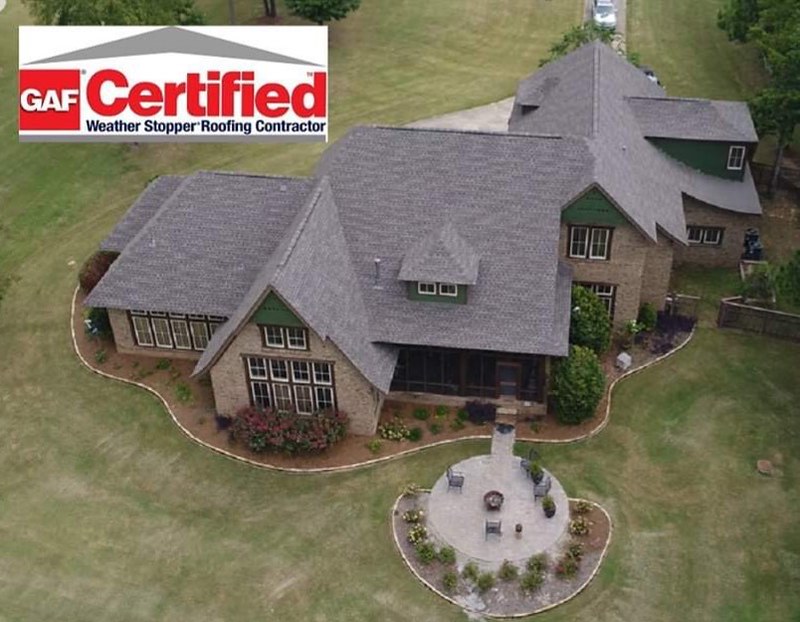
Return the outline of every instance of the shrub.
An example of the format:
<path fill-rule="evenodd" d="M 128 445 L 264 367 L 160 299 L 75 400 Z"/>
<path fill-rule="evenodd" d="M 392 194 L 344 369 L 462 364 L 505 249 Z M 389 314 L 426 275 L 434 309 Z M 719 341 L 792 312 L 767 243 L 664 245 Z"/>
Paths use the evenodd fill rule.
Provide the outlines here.
<path fill-rule="evenodd" d="M 190 401 L 192 397 L 192 393 L 190 388 L 186 383 L 180 383 L 175 386 L 175 393 L 177 398 L 179 402 L 185 403 Z"/>
<path fill-rule="evenodd" d="M 415 524 L 421 522 L 424 517 L 424 511 L 420 508 L 412 508 L 403 513 L 402 518 L 407 523 L 413 523 Z"/>
<path fill-rule="evenodd" d="M 86 260 L 80 270 L 78 279 L 80 287 L 83 293 L 88 295 L 107 272 L 114 260 L 118 257 L 119 253 L 104 251 L 97 251 Z"/>
<path fill-rule="evenodd" d="M 774 281 L 780 297 L 791 305 L 800 306 L 800 250 L 796 250 L 793 256 L 784 264 L 776 269 Z"/>
<path fill-rule="evenodd" d="M 454 591 L 456 589 L 458 581 L 458 576 L 456 572 L 452 571 L 448 571 L 444 573 L 442 580 L 442 584 L 445 591 L 449 593 Z"/>
<path fill-rule="evenodd" d="M 435 407 L 434 416 L 438 419 L 442 419 L 447 417 L 449 413 L 449 407 L 442 405 L 438 405 Z"/>
<path fill-rule="evenodd" d="M 427 540 L 428 534 L 427 529 L 423 525 L 419 524 L 414 524 L 409 530 L 407 535 L 408 541 L 412 544 L 416 546 L 417 544 Z"/>
<path fill-rule="evenodd" d="M 485 403 L 477 401 L 470 401 L 465 404 L 465 408 L 469 421 L 476 425 L 482 425 L 486 423 L 495 421 L 496 415 L 496 405 L 491 403 Z"/>
<path fill-rule="evenodd" d="M 581 515 L 586 514 L 590 512 L 592 508 L 592 504 L 585 500 L 578 500 L 575 504 L 573 511 L 576 515 Z"/>
<path fill-rule="evenodd" d="M 579 560 L 567 554 L 562 557 L 557 563 L 555 567 L 555 573 L 559 578 L 566 579 L 572 578 L 577 574 L 579 567 Z"/>
<path fill-rule="evenodd" d="M 759 267 L 749 273 L 739 287 L 739 294 L 746 299 L 761 300 L 771 300 L 773 295 L 773 279 L 772 274 L 766 267 Z"/>
<path fill-rule="evenodd" d="M 569 356 L 556 364 L 553 376 L 553 392 L 556 416 L 561 423 L 570 424 L 577 424 L 594 416 L 597 407 L 602 397 L 605 386 L 605 378 L 596 354 L 590 349 L 579 346 L 571 346 Z"/>
<path fill-rule="evenodd" d="M 533 593 L 541 587 L 544 581 L 544 576 L 543 572 L 529 571 L 522 575 L 520 582 L 520 587 L 522 591 L 528 594 Z"/>
<path fill-rule="evenodd" d="M 445 546 L 440 548 L 438 554 L 438 558 L 441 563 L 445 565 L 452 565 L 456 563 L 456 556 L 454 548 L 450 546 Z"/>
<path fill-rule="evenodd" d="M 270 450 L 283 451 L 292 454 L 304 452 L 313 452 L 325 450 L 346 436 L 348 421 L 347 415 L 340 411 L 320 413 L 310 416 L 299 416 L 295 414 L 268 409 L 261 410 L 248 406 L 237 413 L 232 428 L 233 438 L 245 444 L 253 451 L 258 453 Z"/>
<path fill-rule="evenodd" d="M 546 572 L 548 565 L 548 558 L 546 553 L 540 553 L 533 556 L 526 562 L 526 568 L 527 572 L 542 573 Z"/>
<path fill-rule="evenodd" d="M 412 412 L 414 418 L 421 421 L 424 421 L 428 419 L 430 415 L 429 411 L 426 408 L 420 407 L 417 408 Z"/>
<path fill-rule="evenodd" d="M 417 483 L 411 482 L 404 485 L 401 491 L 401 496 L 407 496 L 414 497 L 421 491 L 421 487 Z"/>
<path fill-rule="evenodd" d="M 462 570 L 461 575 L 465 580 L 468 580 L 476 583 L 479 575 L 479 570 L 477 564 L 471 561 L 466 564 Z"/>
<path fill-rule="evenodd" d="M 644 330 L 649 332 L 655 329 L 657 322 L 657 312 L 654 306 L 650 303 L 645 303 L 641 305 L 637 318 L 637 322 L 644 327 Z"/>
<path fill-rule="evenodd" d="M 96 351 L 94 355 L 95 362 L 100 365 L 104 364 L 107 359 L 107 353 L 105 349 L 101 349 Z"/>
<path fill-rule="evenodd" d="M 476 584 L 477 588 L 480 593 L 484 593 L 486 592 L 495 586 L 496 581 L 495 577 L 493 573 L 487 571 L 480 574 L 477 579 Z"/>
<path fill-rule="evenodd" d="M 366 443 L 366 446 L 372 454 L 377 454 L 381 451 L 382 447 L 382 439 L 372 439 Z"/>
<path fill-rule="evenodd" d="M 569 339 L 571 344 L 588 348 L 599 354 L 607 350 L 610 344 L 612 326 L 607 309 L 598 296 L 586 288 L 575 285 L 572 290 L 572 296 Z"/>
<path fill-rule="evenodd" d="M 512 581 L 517 578 L 519 573 L 518 568 L 514 564 L 507 560 L 504 560 L 498 572 L 498 576 L 501 580 L 506 581 Z"/>
<path fill-rule="evenodd" d="M 107 309 L 103 308 L 91 308 L 87 313 L 86 317 L 89 323 L 85 330 L 90 336 L 104 338 L 109 338 L 113 335 Z"/>
<path fill-rule="evenodd" d="M 408 438 L 409 434 L 409 430 L 402 420 L 395 416 L 391 421 L 378 427 L 378 433 L 381 438 L 386 440 L 401 441 Z"/>
<path fill-rule="evenodd" d="M 430 565 L 437 557 L 436 549 L 432 543 L 425 541 L 416 543 L 415 547 L 416 553 L 419 560 L 423 565 Z"/>
<path fill-rule="evenodd" d="M 450 427 L 451 429 L 456 431 L 461 430 L 465 427 L 465 422 L 460 419 L 456 418 L 451 422 Z"/>
<path fill-rule="evenodd" d="M 413 427 L 415 428 L 410 429 L 407 436 L 408 440 L 413 442 L 417 442 L 421 440 L 423 436 L 423 432 L 422 428 L 418 427 Z"/>
<path fill-rule="evenodd" d="M 580 561 L 583 556 L 584 551 L 582 543 L 578 542 L 572 542 L 569 546 L 567 551 L 567 555 L 568 555 L 576 560 Z"/>
<path fill-rule="evenodd" d="M 442 425 L 439 423 L 434 423 L 436 422 L 429 424 L 428 428 L 431 433 L 432 434 L 436 435 L 442 432 Z"/>
<path fill-rule="evenodd" d="M 586 536 L 589 532 L 589 523 L 585 517 L 579 516 L 569 522 L 568 530 L 571 535 L 578 536 Z"/>
<path fill-rule="evenodd" d="M 469 418 L 469 414 L 466 409 L 462 408 L 457 411 L 456 415 L 456 419 L 459 421 L 464 422 L 468 420 Z"/>
<path fill-rule="evenodd" d="M 160 359 L 155 366 L 157 370 L 166 370 L 170 368 L 171 366 L 171 362 L 167 359 Z"/>

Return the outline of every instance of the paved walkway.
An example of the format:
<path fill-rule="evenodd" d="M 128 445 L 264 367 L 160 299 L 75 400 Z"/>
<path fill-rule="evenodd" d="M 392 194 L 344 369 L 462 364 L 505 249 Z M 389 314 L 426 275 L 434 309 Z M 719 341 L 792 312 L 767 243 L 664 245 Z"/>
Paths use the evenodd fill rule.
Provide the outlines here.
<path fill-rule="evenodd" d="M 550 493 L 557 506 L 556 515 L 549 520 L 544 516 L 540 501 L 534 501 L 532 480 L 520 466 L 520 459 L 512 454 L 515 432 L 504 434 L 494 431 L 491 454 L 473 457 L 454 465 L 452 469 L 466 476 L 462 492 L 448 489 L 446 474 L 437 481 L 428 498 L 427 526 L 434 538 L 453 547 L 456 551 L 459 565 L 470 559 L 475 561 L 483 568 L 496 570 L 505 559 L 523 564 L 532 554 L 555 549 L 565 537 L 569 512 L 568 499 L 560 483 L 554 478 Z M 485 510 L 483 495 L 490 490 L 498 490 L 504 494 L 504 504 L 498 512 Z M 485 523 L 487 519 L 502 521 L 502 535 L 485 537 Z M 517 537 L 514 527 L 518 523 L 523 525 L 522 537 Z"/>
<path fill-rule="evenodd" d="M 510 97 L 490 104 L 459 111 L 410 123 L 408 127 L 435 129 L 446 129 L 480 131 L 507 132 L 508 128 L 508 121 L 513 105 L 514 98 Z"/>

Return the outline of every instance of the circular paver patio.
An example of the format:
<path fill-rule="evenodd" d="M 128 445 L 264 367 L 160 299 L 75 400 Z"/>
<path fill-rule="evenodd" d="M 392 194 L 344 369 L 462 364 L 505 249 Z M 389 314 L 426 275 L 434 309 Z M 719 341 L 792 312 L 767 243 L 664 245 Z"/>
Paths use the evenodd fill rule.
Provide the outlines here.
<path fill-rule="evenodd" d="M 488 569 L 496 569 L 503 561 L 522 562 L 534 554 L 552 549 L 566 536 L 569 519 L 569 505 L 567 496 L 558 480 L 548 473 L 552 479 L 550 494 L 556 504 L 557 510 L 555 516 L 549 519 L 544 516 L 541 500 L 534 500 L 532 479 L 520 466 L 520 458 L 511 455 L 512 433 L 506 443 L 501 442 L 496 433 L 491 454 L 472 457 L 452 466 L 453 470 L 464 475 L 465 481 L 462 490 L 449 489 L 446 473 L 440 477 L 429 494 L 427 506 L 427 527 L 434 538 L 453 547 L 456 551 L 460 564 L 469 559 Z M 483 495 L 492 490 L 503 492 L 504 500 L 501 509 L 497 511 L 486 510 Z M 485 520 L 502 520 L 502 535 L 485 534 Z M 517 537 L 514 526 L 519 523 L 523 526 L 521 537 Z M 508 448 L 496 447 L 500 444 L 509 444 Z"/>

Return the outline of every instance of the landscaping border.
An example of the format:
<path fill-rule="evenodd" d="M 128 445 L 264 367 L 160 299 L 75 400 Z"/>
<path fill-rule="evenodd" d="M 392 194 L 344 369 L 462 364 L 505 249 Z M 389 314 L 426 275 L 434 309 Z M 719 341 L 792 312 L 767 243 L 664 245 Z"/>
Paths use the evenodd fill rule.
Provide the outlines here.
<path fill-rule="evenodd" d="M 80 286 L 76 286 L 72 297 L 69 320 L 73 348 L 79 360 L 91 371 L 100 376 L 139 387 L 152 394 L 160 400 L 173 422 L 184 435 L 196 443 L 222 456 L 262 469 L 292 474 L 311 474 L 345 472 L 380 464 L 417 453 L 430 448 L 471 440 L 489 440 L 493 437 L 489 434 L 472 435 L 438 441 L 429 444 L 411 448 L 397 453 L 347 465 L 325 467 L 303 468 L 283 467 L 255 461 L 228 451 L 204 441 L 193 434 L 180 422 L 164 396 L 154 389 L 140 382 L 117 376 L 101 370 L 91 364 L 80 352 L 75 331 L 75 322 L 76 302 Z M 520 442 L 548 444 L 567 444 L 589 439 L 600 433 L 606 426 L 610 417 L 612 391 L 619 381 L 652 366 L 684 348 L 691 340 L 695 333 L 694 327 L 683 343 L 669 352 L 633 369 L 629 370 L 612 381 L 605 393 L 606 403 L 603 419 L 590 432 L 567 439 L 520 439 Z"/>
<path fill-rule="evenodd" d="M 477 614 L 487 618 L 496 619 L 520 619 L 548 611 L 566 603 L 582 593 L 594 579 L 598 573 L 607 555 L 614 534 L 614 524 L 608 511 L 598 503 L 583 498 L 569 498 L 570 502 L 584 501 L 599 509 L 606 517 L 609 523 L 609 533 L 597 564 L 587 579 L 573 592 L 567 597 L 538 609 L 526 612 L 506 615 L 489 613 L 485 611 L 475 611 L 466 609 L 457 601 L 437 588 L 420 575 L 411 563 L 403 551 L 393 519 L 399 504 L 405 493 L 401 493 L 396 499 L 392 507 L 390 515 L 390 527 L 394 544 L 404 564 L 418 581 L 435 594 L 462 610 Z M 420 489 L 420 492 L 430 493 L 430 489 Z"/>

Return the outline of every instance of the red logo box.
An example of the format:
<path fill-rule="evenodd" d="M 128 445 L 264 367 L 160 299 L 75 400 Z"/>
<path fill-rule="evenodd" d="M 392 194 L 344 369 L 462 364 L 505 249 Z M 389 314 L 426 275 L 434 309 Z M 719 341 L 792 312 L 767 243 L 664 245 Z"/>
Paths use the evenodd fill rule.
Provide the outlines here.
<path fill-rule="evenodd" d="M 19 130 L 80 130 L 80 70 L 19 70 Z"/>

